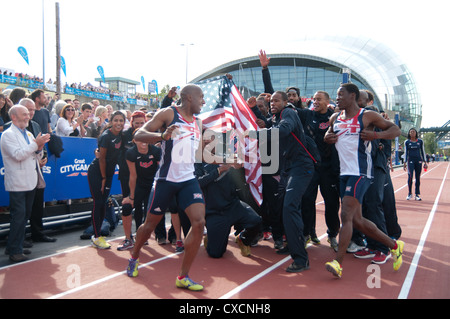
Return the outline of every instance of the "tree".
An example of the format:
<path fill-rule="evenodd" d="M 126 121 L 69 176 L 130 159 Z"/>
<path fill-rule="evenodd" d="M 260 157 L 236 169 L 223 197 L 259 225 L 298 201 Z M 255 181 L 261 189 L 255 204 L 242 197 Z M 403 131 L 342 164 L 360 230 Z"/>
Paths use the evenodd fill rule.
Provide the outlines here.
<path fill-rule="evenodd" d="M 423 139 L 425 147 L 425 152 L 428 154 L 432 154 L 437 152 L 438 148 L 437 142 L 436 141 L 436 137 L 435 133 L 430 132 L 423 134 Z"/>

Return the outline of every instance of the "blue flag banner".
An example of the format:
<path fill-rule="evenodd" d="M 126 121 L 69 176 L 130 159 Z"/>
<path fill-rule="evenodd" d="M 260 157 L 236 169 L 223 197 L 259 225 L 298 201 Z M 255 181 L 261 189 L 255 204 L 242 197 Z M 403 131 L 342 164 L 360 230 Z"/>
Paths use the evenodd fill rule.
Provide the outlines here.
<path fill-rule="evenodd" d="M 63 71 L 65 76 L 66 76 L 66 65 L 65 60 L 63 56 L 61 56 L 61 67 Z"/>
<path fill-rule="evenodd" d="M 29 66 L 29 60 L 27 51 L 23 46 L 19 46 L 21 47 L 18 47 L 18 51 L 20 54 L 24 59 Z"/>
<path fill-rule="evenodd" d="M 98 66 L 97 69 L 101 77 L 103 82 L 105 82 L 105 78 L 104 71 L 102 66 Z"/>
<path fill-rule="evenodd" d="M 141 82 L 143 87 L 144 93 L 145 91 L 145 83 L 144 76 L 141 76 Z"/>
<path fill-rule="evenodd" d="M 156 80 L 152 80 L 152 83 L 154 83 L 157 96 L 159 94 L 158 89 L 158 85 Z"/>

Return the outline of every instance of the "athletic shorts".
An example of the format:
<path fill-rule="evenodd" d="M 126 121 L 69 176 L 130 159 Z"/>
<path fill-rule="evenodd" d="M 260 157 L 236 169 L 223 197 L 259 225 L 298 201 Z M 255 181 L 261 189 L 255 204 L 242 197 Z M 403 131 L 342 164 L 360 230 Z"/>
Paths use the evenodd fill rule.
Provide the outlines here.
<path fill-rule="evenodd" d="M 372 179 L 365 176 L 357 176 L 345 175 L 340 177 L 340 197 L 348 196 L 356 198 L 362 205 L 364 196 L 371 183 Z"/>
<path fill-rule="evenodd" d="M 154 183 L 149 197 L 148 212 L 157 215 L 161 215 L 165 213 L 170 204 L 174 199 L 175 196 L 180 209 L 184 210 L 191 205 L 195 203 L 200 203 L 204 204 L 204 198 L 197 179 L 196 178 L 187 181 L 178 183 L 176 182 L 171 182 L 163 180 L 156 180 Z"/>

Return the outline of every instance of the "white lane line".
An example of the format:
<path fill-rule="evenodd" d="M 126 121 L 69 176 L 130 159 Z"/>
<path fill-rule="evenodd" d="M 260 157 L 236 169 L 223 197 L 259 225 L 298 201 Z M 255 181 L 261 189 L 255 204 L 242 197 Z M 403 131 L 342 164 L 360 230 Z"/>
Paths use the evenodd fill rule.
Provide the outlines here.
<path fill-rule="evenodd" d="M 124 271 L 112 274 L 113 275 L 108 276 L 78 287 L 72 289 L 61 293 L 59 294 L 48 297 L 47 299 L 57 299 L 65 296 L 82 290 L 110 280 L 122 275 L 126 274 L 126 270 L 124 270 Z M 150 265 L 173 257 L 182 253 L 183 252 L 177 252 L 154 260 L 149 262 L 145 264 L 140 264 L 138 268 L 146 267 Z"/>
<path fill-rule="evenodd" d="M 418 245 L 406 277 L 401 290 L 399 294 L 398 299 L 407 299 L 409 293 L 412 285 L 413 281 L 419 262 L 429 231 L 431 227 L 436 210 L 438 206 L 439 199 L 443 189 L 447 176 L 448 171 L 450 166 L 448 165 L 438 193 L 434 202 L 434 204 L 428 218 L 427 222 L 423 231 Z"/>
<path fill-rule="evenodd" d="M 227 293 L 219 298 L 220 299 L 228 299 L 232 297 L 234 295 L 238 293 L 252 284 L 283 264 L 291 259 L 291 256 L 286 257 L 275 264 L 256 275 Z M 319 237 L 320 240 L 327 236 L 329 234 L 325 234 Z M 311 244 L 308 244 L 307 248 L 311 246 L 313 244 L 309 243 Z"/>

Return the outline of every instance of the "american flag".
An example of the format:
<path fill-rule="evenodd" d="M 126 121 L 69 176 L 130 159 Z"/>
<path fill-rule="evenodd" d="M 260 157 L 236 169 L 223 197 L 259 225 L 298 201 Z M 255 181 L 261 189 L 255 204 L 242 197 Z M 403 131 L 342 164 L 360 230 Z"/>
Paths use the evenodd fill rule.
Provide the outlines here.
<path fill-rule="evenodd" d="M 249 136 L 245 132 L 252 131 L 257 131 L 258 127 L 255 116 L 233 82 L 225 76 L 219 76 L 196 83 L 203 91 L 205 103 L 200 114 L 198 116 L 202 121 L 203 129 L 209 129 L 217 132 L 224 133 L 231 132 L 230 138 L 235 141 L 235 145 L 234 149 L 240 159 L 244 159 L 245 177 L 251 193 L 257 203 L 261 206 L 262 200 L 262 174 L 259 150 L 257 139 Z"/>

